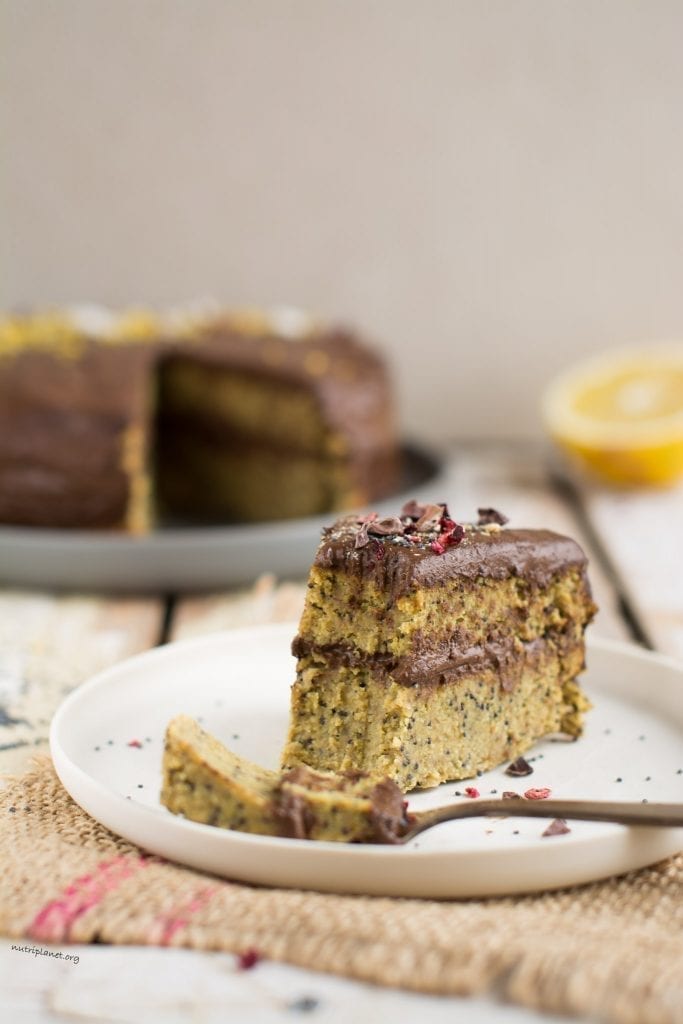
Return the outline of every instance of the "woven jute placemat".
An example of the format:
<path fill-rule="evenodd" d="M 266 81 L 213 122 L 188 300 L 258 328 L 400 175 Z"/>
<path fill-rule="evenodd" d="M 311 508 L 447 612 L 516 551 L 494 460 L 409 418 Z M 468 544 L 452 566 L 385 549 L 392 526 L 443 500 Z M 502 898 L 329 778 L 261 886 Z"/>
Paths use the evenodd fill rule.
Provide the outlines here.
<path fill-rule="evenodd" d="M 683 854 L 650 868 L 618 878 L 570 890 L 518 898 L 448 902 L 344 896 L 292 890 L 258 888 L 214 878 L 149 855 L 116 836 L 87 816 L 64 791 L 48 758 L 41 758 L 21 777 L 9 779 L 0 796 L 0 930 L 6 935 L 46 943 L 151 944 L 240 953 L 257 950 L 259 956 L 380 984 L 430 993 L 467 995 L 493 988 L 511 1001 L 547 1011 L 581 1014 L 620 1024 L 668 1024 L 683 1021 Z"/>

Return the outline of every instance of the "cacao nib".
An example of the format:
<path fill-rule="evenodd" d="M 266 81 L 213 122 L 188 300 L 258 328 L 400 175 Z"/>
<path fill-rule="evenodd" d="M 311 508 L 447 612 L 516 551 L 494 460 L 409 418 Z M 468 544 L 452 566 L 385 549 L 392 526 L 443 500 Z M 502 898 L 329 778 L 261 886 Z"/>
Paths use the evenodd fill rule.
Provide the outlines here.
<path fill-rule="evenodd" d="M 419 520 L 425 511 L 426 506 L 419 503 L 413 499 L 412 499 L 405 503 L 400 513 L 400 518 L 402 519 L 407 518 L 413 520 Z"/>
<path fill-rule="evenodd" d="M 570 832 L 571 830 L 564 819 L 554 819 L 548 827 L 541 833 L 542 837 L 566 834 Z"/>
<path fill-rule="evenodd" d="M 354 542 L 354 546 L 356 549 L 364 547 L 369 541 L 368 531 L 378 518 L 378 514 L 374 511 L 364 516 L 359 517 L 353 516 L 343 517 L 342 523 L 346 522 L 357 527 Z"/>
<path fill-rule="evenodd" d="M 521 777 L 529 775 L 533 773 L 533 767 L 524 759 L 526 758 L 520 756 L 505 769 L 505 774 L 514 777 Z"/>
<path fill-rule="evenodd" d="M 508 517 L 493 508 L 478 508 L 478 520 L 477 525 L 480 526 L 491 524 L 496 524 L 502 526 L 509 522 Z"/>

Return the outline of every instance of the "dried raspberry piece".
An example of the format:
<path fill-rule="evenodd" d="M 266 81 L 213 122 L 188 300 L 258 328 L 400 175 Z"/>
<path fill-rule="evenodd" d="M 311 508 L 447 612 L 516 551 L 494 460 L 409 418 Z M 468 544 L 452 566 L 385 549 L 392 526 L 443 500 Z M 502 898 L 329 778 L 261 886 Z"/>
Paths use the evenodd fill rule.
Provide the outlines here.
<path fill-rule="evenodd" d="M 139 749 L 142 748 L 142 744 L 138 739 L 134 739 L 130 741 L 126 744 L 130 747 Z"/>
<path fill-rule="evenodd" d="M 455 546 L 461 542 L 465 535 L 464 527 L 447 518 L 446 520 L 450 525 L 444 530 L 439 535 L 430 545 L 431 549 L 439 554 L 443 554 L 448 547 Z"/>
<path fill-rule="evenodd" d="M 262 958 L 261 954 L 255 948 L 251 948 L 238 955 L 237 961 L 237 965 L 240 970 L 248 970 L 253 968 Z"/>
<path fill-rule="evenodd" d="M 449 519 L 447 521 L 450 525 L 444 528 L 441 533 L 439 539 L 448 546 L 453 546 L 459 544 L 465 536 L 465 528 Z"/>
<path fill-rule="evenodd" d="M 465 794 L 470 798 L 479 798 L 480 794 L 479 790 L 474 787 L 465 787 Z"/>
<path fill-rule="evenodd" d="M 531 788 L 524 792 L 524 796 L 526 799 L 533 800 L 540 800 L 547 799 L 551 793 L 551 789 L 546 787 L 540 788 Z"/>

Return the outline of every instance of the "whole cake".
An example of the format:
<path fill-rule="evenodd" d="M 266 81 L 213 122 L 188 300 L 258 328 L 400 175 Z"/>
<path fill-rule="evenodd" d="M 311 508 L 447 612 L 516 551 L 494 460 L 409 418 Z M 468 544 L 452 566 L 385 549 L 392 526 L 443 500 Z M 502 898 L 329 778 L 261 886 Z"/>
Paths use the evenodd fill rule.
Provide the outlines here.
<path fill-rule="evenodd" d="M 584 630 L 595 611 L 587 576 L 585 555 L 573 540 L 545 530 L 504 529 L 505 518 L 494 510 L 480 510 L 479 523 L 459 525 L 450 518 L 445 504 L 419 505 L 411 501 L 393 518 L 346 516 L 325 530 L 310 573 L 305 606 L 293 650 L 298 660 L 291 700 L 290 730 L 282 764 L 334 771 L 353 768 L 393 779 L 404 790 L 472 776 L 524 753 L 538 738 L 557 731 L 578 737 L 588 703 L 575 679 L 584 666 Z"/>
<path fill-rule="evenodd" d="M 235 754 L 187 715 L 179 715 L 169 723 L 165 736 L 161 801 L 170 811 L 197 822 L 250 833 L 339 842 L 397 842 L 409 823 L 401 790 L 390 779 L 378 780 L 360 772 L 333 773 L 317 772 L 302 766 L 282 774 L 268 770 Z"/>
<path fill-rule="evenodd" d="M 143 533 L 158 516 L 224 521 L 247 521 L 294 517 L 363 505 L 391 491 L 396 481 L 397 449 L 390 382 L 383 358 L 348 331 L 320 325 L 291 309 L 268 315 L 254 312 L 155 316 L 145 313 L 109 315 L 98 309 L 71 313 L 13 316 L 0 321 L 0 522 L 61 527 L 111 527 Z"/>

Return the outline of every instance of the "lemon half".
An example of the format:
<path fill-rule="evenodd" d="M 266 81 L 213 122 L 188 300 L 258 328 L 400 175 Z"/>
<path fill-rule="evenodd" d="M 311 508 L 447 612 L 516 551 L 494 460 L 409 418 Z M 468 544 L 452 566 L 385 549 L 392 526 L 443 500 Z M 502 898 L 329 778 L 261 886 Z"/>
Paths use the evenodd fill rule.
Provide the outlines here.
<path fill-rule="evenodd" d="M 578 364 L 552 381 L 543 394 L 542 413 L 547 430 L 558 445 L 575 461 L 604 481 L 621 486 L 669 485 L 683 476 L 683 342 L 670 342 L 637 349 L 613 351 Z"/>

